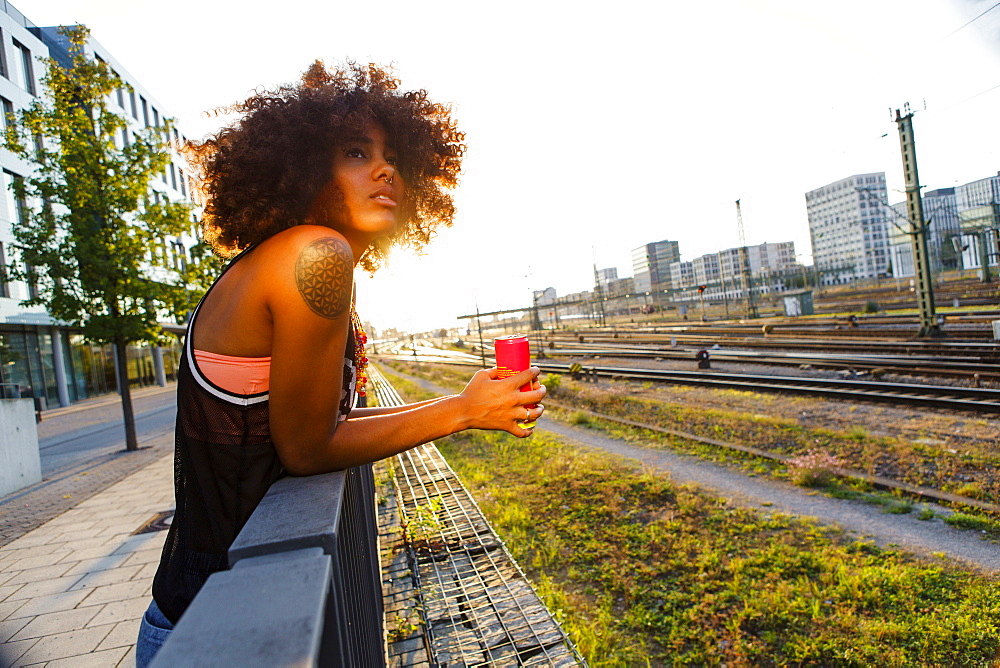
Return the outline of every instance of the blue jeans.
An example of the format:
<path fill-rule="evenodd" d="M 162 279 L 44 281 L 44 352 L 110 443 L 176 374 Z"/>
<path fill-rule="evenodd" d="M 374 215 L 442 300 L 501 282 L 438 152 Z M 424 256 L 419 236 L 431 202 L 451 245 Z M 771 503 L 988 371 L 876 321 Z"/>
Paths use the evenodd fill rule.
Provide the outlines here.
<path fill-rule="evenodd" d="M 141 622 L 136 647 L 136 668 L 146 668 L 170 635 L 173 626 L 160 610 L 154 599 L 147 609 Z"/>

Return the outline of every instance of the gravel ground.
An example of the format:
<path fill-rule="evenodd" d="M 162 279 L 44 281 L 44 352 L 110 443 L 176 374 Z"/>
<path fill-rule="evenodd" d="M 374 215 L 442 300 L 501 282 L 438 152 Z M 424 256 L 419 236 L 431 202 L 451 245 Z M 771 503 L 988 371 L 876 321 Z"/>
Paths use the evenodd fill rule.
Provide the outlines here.
<path fill-rule="evenodd" d="M 903 436 L 917 443 L 940 445 L 958 450 L 970 446 L 997 449 L 997 435 L 1000 431 L 1000 414 L 984 414 L 897 406 L 875 402 L 849 402 L 774 393 L 754 396 L 749 393 L 730 392 L 723 394 L 708 388 L 633 383 L 629 390 L 635 395 L 677 403 L 763 414 L 795 420 L 802 426 L 813 428 L 822 427 L 845 432 L 860 425 L 872 436 Z M 711 372 L 832 378 L 843 378 L 844 374 L 839 371 L 713 361 Z M 692 361 L 613 358 L 559 358 L 570 363 L 576 361 L 582 365 L 656 368 L 695 371 L 697 367 L 692 350 Z M 886 375 L 882 379 L 888 382 L 915 382 L 909 377 Z M 934 384 L 946 385 L 947 381 L 935 379 Z"/>
<path fill-rule="evenodd" d="M 855 537 L 870 539 L 882 547 L 896 546 L 921 555 L 942 555 L 988 572 L 1000 572 L 1000 546 L 985 539 L 977 532 L 952 528 L 938 518 L 921 522 L 916 512 L 904 515 L 884 513 L 881 507 L 857 501 L 835 499 L 774 479 L 750 476 L 745 473 L 696 458 L 663 450 L 640 448 L 595 432 L 544 418 L 538 427 L 588 447 L 597 448 L 635 460 L 638 466 L 648 466 L 668 474 L 678 483 L 694 483 L 729 499 L 734 503 L 755 507 L 765 512 L 780 512 L 840 527 Z M 645 396 L 701 405 L 724 402 L 726 408 L 740 408 L 772 415 L 780 414 L 796 418 L 805 424 L 842 429 L 851 425 L 863 424 L 873 433 L 899 434 L 901 429 L 912 431 L 919 438 L 954 444 L 958 447 L 969 441 L 995 444 L 1000 417 L 966 416 L 940 411 L 921 411 L 877 405 L 850 404 L 811 399 L 807 402 L 779 395 L 753 399 L 748 392 L 722 398 L 716 393 L 689 387 L 651 386 L 638 390 Z M 431 382 L 383 367 L 388 375 L 398 374 L 433 392 L 450 393 L 447 389 Z M 943 514 L 948 511 L 926 504 Z"/>

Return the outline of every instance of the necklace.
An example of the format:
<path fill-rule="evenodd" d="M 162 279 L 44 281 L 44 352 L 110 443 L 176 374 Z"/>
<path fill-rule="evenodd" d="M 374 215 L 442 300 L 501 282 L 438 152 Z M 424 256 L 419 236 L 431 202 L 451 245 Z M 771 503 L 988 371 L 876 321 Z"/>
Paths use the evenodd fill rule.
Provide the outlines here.
<path fill-rule="evenodd" d="M 368 380 L 367 368 L 369 361 L 365 352 L 365 347 L 367 342 L 367 338 L 356 310 L 352 304 L 350 313 L 352 326 L 354 331 L 355 349 L 355 360 L 357 372 L 356 389 L 358 396 L 362 397 L 366 397 L 366 391 L 365 386 Z"/>

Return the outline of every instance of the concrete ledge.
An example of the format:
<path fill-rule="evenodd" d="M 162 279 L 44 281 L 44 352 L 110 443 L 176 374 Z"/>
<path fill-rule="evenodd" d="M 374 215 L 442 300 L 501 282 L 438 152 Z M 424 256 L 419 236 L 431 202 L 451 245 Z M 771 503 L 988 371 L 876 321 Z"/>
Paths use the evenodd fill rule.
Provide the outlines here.
<path fill-rule="evenodd" d="M 231 567 L 243 559 L 264 555 L 319 546 L 326 555 L 336 556 L 338 528 L 341 518 L 347 470 L 315 476 L 282 478 L 273 484 L 229 549 L 229 562 Z"/>
<path fill-rule="evenodd" d="M 315 547 L 277 554 L 243 559 L 231 570 L 215 573 L 208 580 L 152 663 L 153 668 L 176 666 L 316 666 L 319 660 L 324 618 L 332 570 L 331 558 Z"/>

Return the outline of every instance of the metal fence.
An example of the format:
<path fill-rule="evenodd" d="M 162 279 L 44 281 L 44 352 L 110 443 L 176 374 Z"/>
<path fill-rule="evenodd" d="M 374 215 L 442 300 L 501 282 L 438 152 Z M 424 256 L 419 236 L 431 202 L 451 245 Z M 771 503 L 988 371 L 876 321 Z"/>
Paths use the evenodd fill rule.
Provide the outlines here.
<path fill-rule="evenodd" d="M 424 643 L 432 666 L 578 666 L 587 664 L 540 598 L 464 486 L 432 442 L 396 455 L 396 492 L 405 523 L 418 528 L 405 532 L 411 570 L 416 581 L 423 622 Z M 374 366 L 369 373 L 379 405 L 399 405 L 402 399 Z"/>
<path fill-rule="evenodd" d="M 230 570 L 212 574 L 152 663 L 154 667 L 237 665 L 300 666 L 383 666 L 385 662 L 382 597 L 374 512 L 374 484 L 370 464 L 331 474 L 278 480 L 269 490 L 229 550 Z"/>

